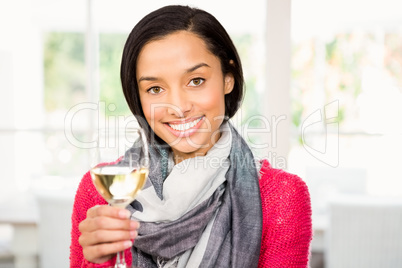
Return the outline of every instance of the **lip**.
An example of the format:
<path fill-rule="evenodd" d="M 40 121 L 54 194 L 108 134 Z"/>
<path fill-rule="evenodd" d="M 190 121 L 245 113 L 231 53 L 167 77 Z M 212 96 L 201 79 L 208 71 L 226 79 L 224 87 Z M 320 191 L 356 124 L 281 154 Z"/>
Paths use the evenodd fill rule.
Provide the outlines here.
<path fill-rule="evenodd" d="M 170 121 L 165 123 L 164 124 L 164 125 L 174 136 L 179 137 L 188 137 L 194 134 L 200 127 L 204 121 L 205 120 L 205 116 L 201 116 L 203 117 L 191 118 L 190 118 L 183 120 Z M 199 118 L 200 120 L 196 125 L 191 128 L 187 129 L 188 130 L 182 131 L 176 130 L 170 127 L 169 124 L 183 124 L 188 123 L 193 121 L 198 120 Z"/>

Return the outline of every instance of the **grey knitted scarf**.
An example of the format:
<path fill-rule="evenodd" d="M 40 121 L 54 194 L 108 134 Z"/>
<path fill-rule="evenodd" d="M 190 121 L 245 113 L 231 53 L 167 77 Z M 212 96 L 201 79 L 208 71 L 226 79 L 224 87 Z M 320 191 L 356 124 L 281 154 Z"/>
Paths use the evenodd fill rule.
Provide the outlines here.
<path fill-rule="evenodd" d="M 151 222 L 142 222 L 138 231 L 139 235 L 135 240 L 132 250 L 133 256 L 133 267 L 144 268 L 164 267 L 163 262 L 178 258 L 195 247 L 210 223 L 209 234 L 199 267 L 257 267 L 259 258 L 262 228 L 262 216 L 258 174 L 256 169 L 253 155 L 248 146 L 233 126 L 229 124 L 232 140 L 228 161 L 230 164 L 224 176 L 224 181 L 209 198 L 196 206 L 179 218 L 173 221 Z M 168 149 L 158 146 L 151 146 L 150 151 L 150 171 L 147 182 L 144 188 L 152 187 L 159 198 L 163 200 L 163 190 L 164 182 L 168 175 Z M 129 208 L 132 212 L 141 213 L 145 208 L 140 202 L 134 201 Z"/>

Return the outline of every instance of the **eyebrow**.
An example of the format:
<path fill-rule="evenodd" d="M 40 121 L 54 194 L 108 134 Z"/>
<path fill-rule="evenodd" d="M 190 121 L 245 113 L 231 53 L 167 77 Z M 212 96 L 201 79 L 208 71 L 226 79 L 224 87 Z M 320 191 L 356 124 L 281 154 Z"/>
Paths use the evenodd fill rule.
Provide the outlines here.
<path fill-rule="evenodd" d="M 211 67 L 208 64 L 204 63 L 199 63 L 192 67 L 188 68 L 185 72 L 185 73 L 189 73 L 193 72 L 198 69 L 202 67 Z M 157 77 L 147 76 L 141 76 L 138 81 L 138 83 L 142 81 L 157 81 L 158 79 Z"/>
<path fill-rule="evenodd" d="M 204 63 L 200 63 L 186 70 L 186 73 L 190 73 L 202 67 L 207 67 L 211 68 L 210 67 L 208 64 Z"/>

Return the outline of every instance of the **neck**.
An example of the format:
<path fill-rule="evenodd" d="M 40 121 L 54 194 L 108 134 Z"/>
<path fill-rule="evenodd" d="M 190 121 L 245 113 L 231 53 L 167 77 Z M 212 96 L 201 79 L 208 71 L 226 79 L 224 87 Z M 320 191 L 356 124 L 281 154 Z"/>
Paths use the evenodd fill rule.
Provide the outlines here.
<path fill-rule="evenodd" d="M 199 156 L 205 156 L 207 153 L 221 137 L 222 133 L 219 133 L 219 135 L 216 135 L 216 139 L 210 144 L 204 148 L 201 148 L 191 152 L 185 152 L 179 151 L 172 147 L 173 157 L 175 165 L 176 165 L 183 161 L 187 159 L 192 158 Z"/>

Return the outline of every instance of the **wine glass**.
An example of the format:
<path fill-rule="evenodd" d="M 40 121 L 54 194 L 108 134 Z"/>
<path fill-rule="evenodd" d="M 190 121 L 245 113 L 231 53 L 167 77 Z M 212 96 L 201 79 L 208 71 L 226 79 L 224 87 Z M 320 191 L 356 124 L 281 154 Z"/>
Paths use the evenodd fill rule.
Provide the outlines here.
<path fill-rule="evenodd" d="M 131 203 L 144 185 L 149 172 L 149 164 L 148 143 L 145 135 L 142 129 L 138 127 L 131 127 L 123 129 L 99 129 L 97 135 L 97 144 L 93 153 L 93 159 L 90 172 L 94 184 L 97 190 L 100 194 L 108 203 L 111 206 L 124 208 Z M 125 261 L 124 252 L 117 252 L 115 268 L 126 268 L 127 266 Z"/>

